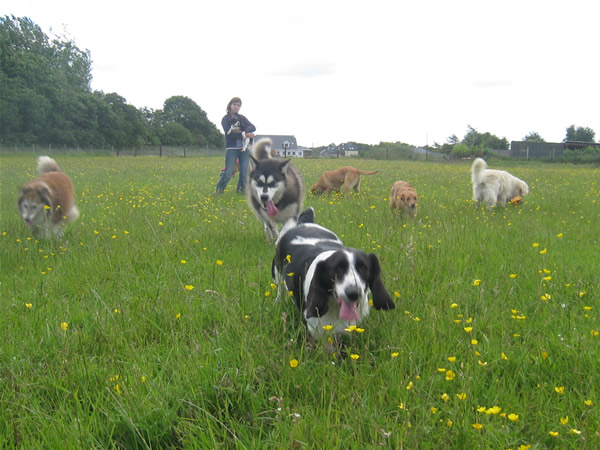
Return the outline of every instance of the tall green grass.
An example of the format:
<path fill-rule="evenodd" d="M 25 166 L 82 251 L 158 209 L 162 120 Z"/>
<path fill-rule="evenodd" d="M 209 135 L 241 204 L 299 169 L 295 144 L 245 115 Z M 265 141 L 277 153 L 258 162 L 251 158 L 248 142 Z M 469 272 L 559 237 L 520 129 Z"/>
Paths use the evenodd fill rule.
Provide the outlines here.
<path fill-rule="evenodd" d="M 274 248 L 265 242 L 262 229 L 232 182 L 224 195 L 212 197 L 223 158 L 118 158 L 73 156 L 55 157 L 74 182 L 81 219 L 67 227 L 63 241 L 36 239 L 19 219 L 15 206 L 18 187 L 34 176 L 35 157 L 2 156 L 0 239 L 2 266 L 0 274 L 0 446 L 24 448 L 306 447 L 315 448 L 417 447 L 422 448 L 597 448 L 600 444 L 600 338 L 599 333 L 600 171 L 596 168 L 503 162 L 503 167 L 529 182 L 531 190 L 521 205 L 487 211 L 471 203 L 470 165 L 352 160 L 352 165 L 381 173 L 363 177 L 360 195 L 307 198 L 305 205 L 314 207 L 317 221 L 336 232 L 347 245 L 378 253 L 385 283 L 397 302 L 395 311 L 372 313 L 363 333 L 347 333 L 347 353 L 358 359 L 333 355 L 307 341 L 302 319 L 289 300 L 276 301 L 269 271 Z M 420 196 L 420 212 L 415 220 L 392 216 L 387 201 L 391 184 L 400 178 L 412 182 Z M 321 172 L 341 165 L 339 161 L 296 160 L 309 188 Z"/>

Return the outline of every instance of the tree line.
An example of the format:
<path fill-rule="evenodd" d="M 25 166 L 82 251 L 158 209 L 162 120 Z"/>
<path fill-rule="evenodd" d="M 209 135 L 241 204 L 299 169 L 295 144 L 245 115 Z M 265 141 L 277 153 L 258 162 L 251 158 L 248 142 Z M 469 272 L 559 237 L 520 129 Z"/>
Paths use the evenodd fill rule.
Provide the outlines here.
<path fill-rule="evenodd" d="M 91 90 L 92 71 L 90 51 L 79 49 L 71 39 L 60 37 L 49 38 L 30 18 L 0 17 L 0 145 L 50 145 L 74 148 L 93 148 L 134 149 L 149 146 L 196 146 L 221 149 L 224 138 L 222 133 L 207 117 L 206 113 L 190 97 L 174 96 L 165 100 L 162 109 L 137 108 L 129 104 L 117 93 L 107 93 Z M 460 157 L 487 153 L 491 150 L 509 149 L 509 141 L 504 137 L 500 138 L 488 132 L 480 132 L 470 126 L 462 140 L 453 134 L 442 144 L 435 143 L 427 149 L 453 157 Z M 376 145 L 354 143 L 361 156 L 383 159 L 412 155 L 412 145 L 397 142 L 382 142 Z M 593 129 L 572 125 L 567 128 L 565 141 L 594 142 L 595 134 Z M 537 132 L 531 132 L 522 139 L 528 141 L 545 142 Z"/>
<path fill-rule="evenodd" d="M 0 16 L 0 145 L 49 144 L 74 148 L 111 148 L 115 149 L 138 148 L 149 145 L 222 147 L 224 138 L 222 133 L 207 117 L 206 113 L 190 98 L 183 96 L 174 96 L 165 100 L 162 109 L 137 108 L 127 103 L 125 98 L 117 93 L 107 93 L 91 90 L 92 73 L 90 52 L 78 48 L 72 40 L 61 37 L 50 38 L 28 17 Z"/>

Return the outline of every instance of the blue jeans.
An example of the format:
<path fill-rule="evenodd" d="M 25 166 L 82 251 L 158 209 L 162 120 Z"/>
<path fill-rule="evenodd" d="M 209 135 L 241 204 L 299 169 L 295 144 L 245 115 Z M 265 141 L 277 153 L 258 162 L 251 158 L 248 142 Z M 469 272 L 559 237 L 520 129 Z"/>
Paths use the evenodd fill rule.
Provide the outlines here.
<path fill-rule="evenodd" d="M 233 174 L 237 160 L 239 159 L 239 179 L 236 191 L 241 194 L 245 193 L 248 175 L 249 159 L 249 150 L 243 151 L 240 149 L 227 149 L 225 159 L 225 169 L 222 173 L 216 187 L 216 192 L 223 192 Z"/>

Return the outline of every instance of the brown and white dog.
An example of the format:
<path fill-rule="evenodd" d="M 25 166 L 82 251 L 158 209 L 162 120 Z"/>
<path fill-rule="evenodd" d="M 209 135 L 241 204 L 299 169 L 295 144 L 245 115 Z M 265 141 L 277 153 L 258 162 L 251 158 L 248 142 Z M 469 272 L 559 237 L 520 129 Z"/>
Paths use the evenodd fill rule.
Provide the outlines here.
<path fill-rule="evenodd" d="M 378 170 L 372 171 L 364 171 L 350 166 L 346 166 L 332 171 L 325 171 L 311 188 L 311 192 L 316 195 L 320 195 L 324 193 L 328 194 L 333 190 L 338 192 L 342 191 L 347 195 L 352 188 L 356 193 L 360 193 L 360 175 L 372 175 L 378 173 Z"/>
<path fill-rule="evenodd" d="M 62 237 L 64 225 L 77 219 L 80 214 L 75 204 L 73 184 L 68 176 L 63 173 L 55 161 L 47 156 L 39 156 L 38 161 L 38 172 L 40 176 L 21 187 L 18 202 L 18 208 L 23 221 L 36 232 L 41 231 L 46 238 L 50 237 L 52 231 L 56 237 Z"/>
<path fill-rule="evenodd" d="M 418 213 L 418 197 L 416 192 L 412 185 L 408 182 L 399 180 L 394 183 L 391 189 L 390 196 L 390 207 L 393 213 L 396 210 L 401 213 L 405 213 L 413 217 Z"/>

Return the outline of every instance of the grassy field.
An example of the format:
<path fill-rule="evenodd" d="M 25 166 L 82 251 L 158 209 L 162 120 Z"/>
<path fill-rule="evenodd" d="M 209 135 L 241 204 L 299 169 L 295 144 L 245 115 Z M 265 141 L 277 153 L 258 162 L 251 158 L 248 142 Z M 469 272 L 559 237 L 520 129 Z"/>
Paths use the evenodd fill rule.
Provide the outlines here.
<path fill-rule="evenodd" d="M 366 170 L 379 169 L 380 174 L 363 177 L 362 193 L 349 197 L 307 198 L 305 205 L 314 207 L 317 221 L 335 231 L 347 245 L 375 252 L 382 263 L 384 283 L 398 304 L 394 311 L 372 313 L 363 333 L 347 333 L 348 357 L 335 356 L 309 344 L 299 315 L 290 301 L 275 301 L 270 269 L 274 248 L 265 242 L 261 226 L 231 183 L 224 196 L 211 197 L 224 158 L 89 157 L 56 155 L 57 161 L 73 179 L 81 215 L 59 242 L 36 239 L 18 217 L 15 203 L 19 186 L 34 176 L 35 157 L 1 156 L 0 281 L 0 447 L 5 448 L 397 448 L 598 448 L 600 444 L 600 172 L 599 168 L 491 161 L 490 168 L 504 167 L 530 183 L 530 194 L 521 205 L 488 211 L 475 206 L 471 200 L 470 163 L 446 164 L 352 160 L 352 164 Z M 420 195 L 420 213 L 414 221 L 391 216 L 386 200 L 393 180 L 410 180 Z M 338 160 L 302 160 L 297 163 L 310 187 L 322 171 L 340 166 Z"/>

